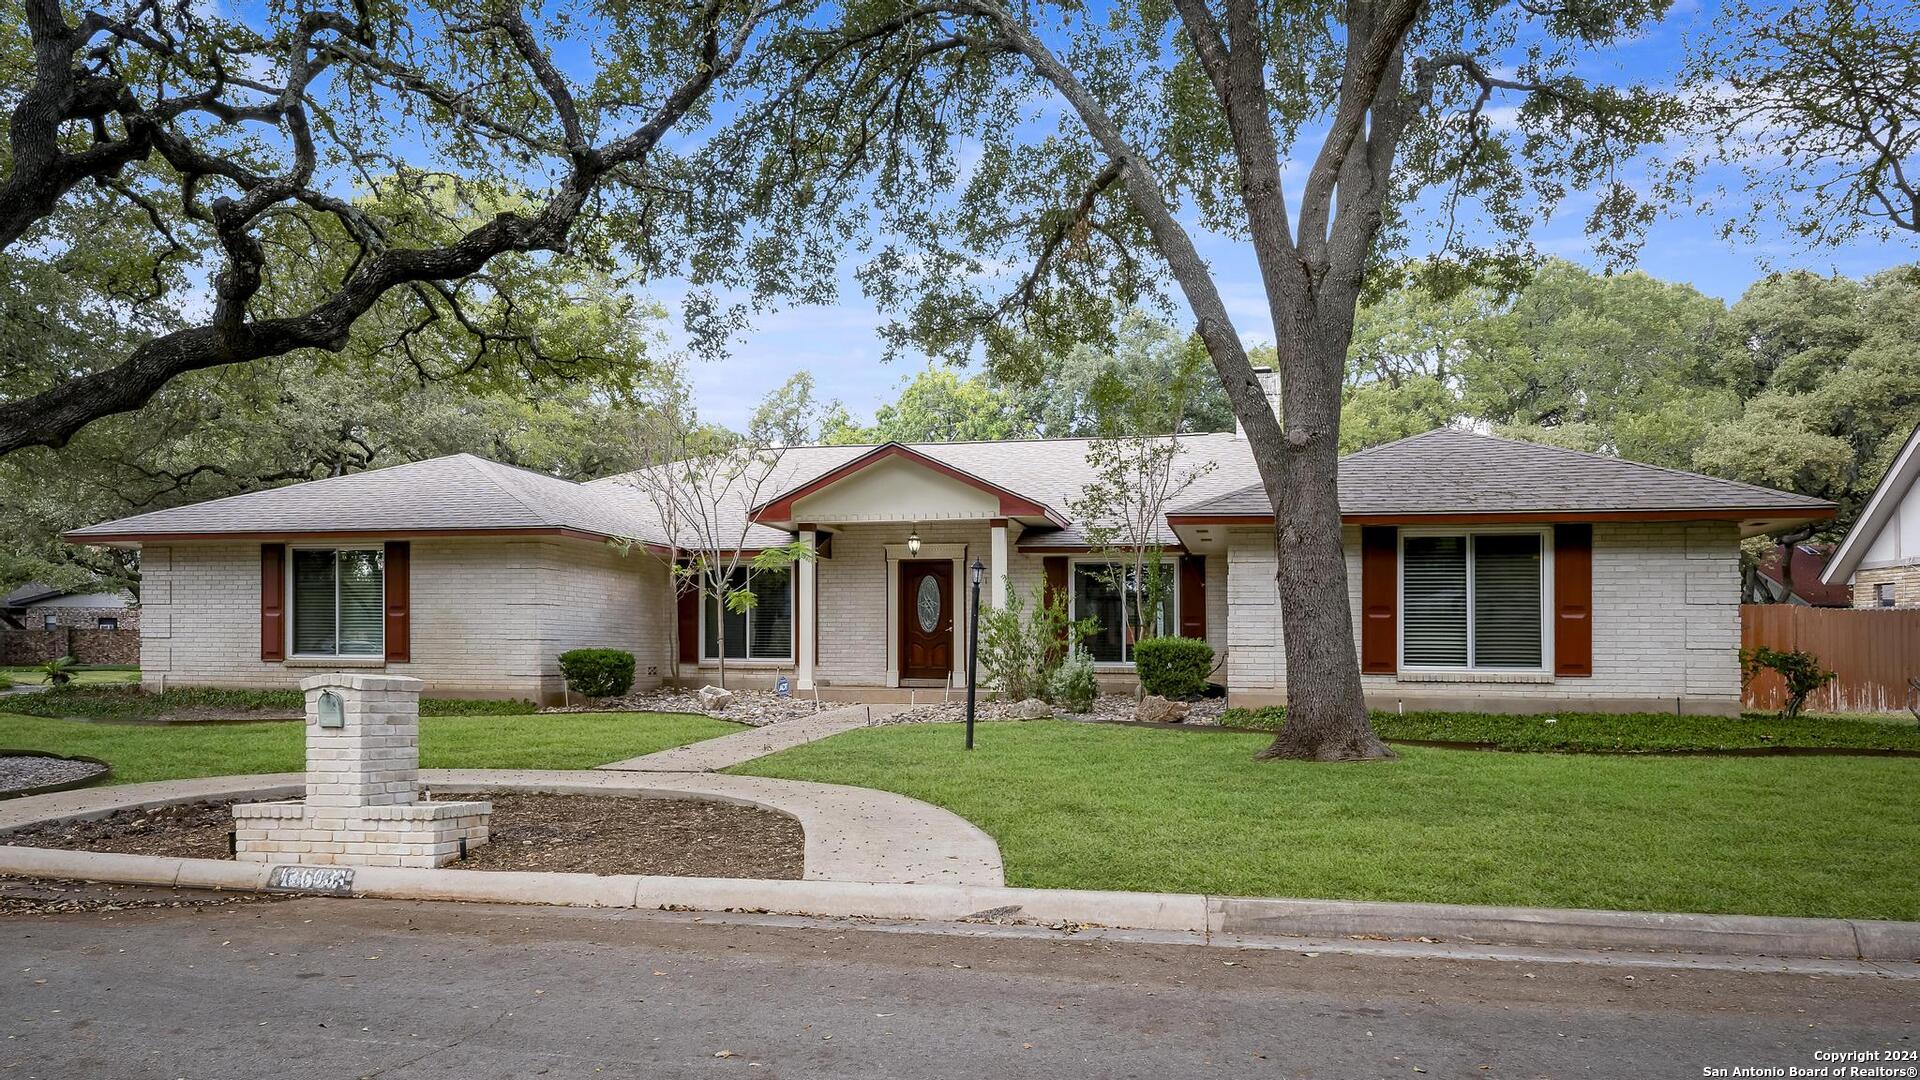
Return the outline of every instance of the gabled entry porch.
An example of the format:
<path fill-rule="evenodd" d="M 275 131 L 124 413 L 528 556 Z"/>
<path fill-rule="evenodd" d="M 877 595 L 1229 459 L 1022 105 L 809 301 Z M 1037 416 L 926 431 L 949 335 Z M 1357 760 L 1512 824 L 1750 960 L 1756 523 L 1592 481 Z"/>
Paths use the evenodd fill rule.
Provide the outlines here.
<path fill-rule="evenodd" d="M 1004 606 L 1008 588 L 1031 588 L 1044 574 L 1039 557 L 1016 555 L 1014 545 L 1025 530 L 1058 528 L 1064 520 L 1046 506 L 897 445 L 887 445 L 754 510 L 757 523 L 789 530 L 817 556 L 795 567 L 795 666 L 797 688 L 965 686 L 969 566 L 976 558 L 986 566 L 982 605 Z"/>

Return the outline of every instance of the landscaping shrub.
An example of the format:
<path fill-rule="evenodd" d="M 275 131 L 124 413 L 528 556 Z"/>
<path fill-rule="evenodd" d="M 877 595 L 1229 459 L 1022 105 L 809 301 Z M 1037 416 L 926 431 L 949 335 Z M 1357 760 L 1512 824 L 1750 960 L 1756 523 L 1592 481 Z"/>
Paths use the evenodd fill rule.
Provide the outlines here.
<path fill-rule="evenodd" d="M 1740 650 L 1744 681 L 1749 681 L 1760 669 L 1771 669 L 1781 676 L 1786 685 L 1788 697 L 1778 716 L 1784 720 L 1792 720 L 1799 715 L 1811 693 L 1836 677 L 1836 673 L 1822 667 L 1815 656 L 1805 651 L 1782 651 L 1763 646 Z"/>
<path fill-rule="evenodd" d="M 1098 692 L 1092 658 L 1084 649 L 1075 648 L 1059 665 L 1052 675 L 1046 696 L 1049 701 L 1072 712 L 1084 713 L 1090 710 Z"/>
<path fill-rule="evenodd" d="M 47 660 L 40 668 L 45 677 L 46 686 L 55 689 L 62 689 L 71 684 L 77 663 L 71 655 Z"/>
<path fill-rule="evenodd" d="M 0 690 L 8 690 L 14 688 L 14 681 L 9 677 L 4 675 L 0 675 Z"/>
<path fill-rule="evenodd" d="M 589 697 L 611 697 L 623 695 L 632 687 L 635 668 L 635 657 L 629 652 L 614 649 L 588 648 L 568 651 L 559 656 L 559 665 L 568 686 L 573 692 Z"/>
<path fill-rule="evenodd" d="M 1177 700 L 1199 697 L 1206 692 L 1214 656 L 1211 646 L 1201 639 L 1180 637 L 1156 636 L 1139 641 L 1133 648 L 1138 678 L 1145 693 Z"/>
<path fill-rule="evenodd" d="M 987 684 L 998 687 L 1005 701 L 1019 701 L 1034 698 L 1052 699 L 1052 684 L 1067 654 L 1064 643 L 1092 630 L 1092 619 L 1069 625 L 1066 596 L 1060 595 L 1048 600 L 1044 584 L 1038 584 L 1027 601 L 1009 587 L 1006 607 L 981 611 L 980 620 L 980 662 Z"/>

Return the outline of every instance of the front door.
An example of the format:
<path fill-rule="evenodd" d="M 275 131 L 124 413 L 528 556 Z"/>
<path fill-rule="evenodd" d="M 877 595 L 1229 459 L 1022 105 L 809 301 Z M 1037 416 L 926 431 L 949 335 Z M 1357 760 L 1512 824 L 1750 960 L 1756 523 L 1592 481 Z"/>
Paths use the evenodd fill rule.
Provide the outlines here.
<path fill-rule="evenodd" d="M 901 644 L 901 675 L 903 679 L 947 680 L 952 670 L 954 627 L 952 564 L 949 560 L 905 561 L 901 563 L 899 604 Z"/>

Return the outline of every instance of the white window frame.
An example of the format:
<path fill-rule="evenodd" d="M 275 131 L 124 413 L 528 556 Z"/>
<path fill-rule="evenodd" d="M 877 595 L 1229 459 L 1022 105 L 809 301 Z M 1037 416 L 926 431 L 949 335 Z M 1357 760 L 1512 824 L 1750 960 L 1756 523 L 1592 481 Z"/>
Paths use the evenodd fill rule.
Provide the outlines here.
<path fill-rule="evenodd" d="M 1396 544 L 1396 658 L 1398 670 L 1408 672 L 1468 672 L 1490 676 L 1550 674 L 1554 668 L 1553 606 L 1554 580 L 1554 535 L 1552 527 L 1398 528 Z M 1541 665 L 1532 668 L 1479 666 L 1474 663 L 1475 630 L 1474 562 L 1477 546 L 1471 538 L 1481 536 L 1509 536 L 1536 535 L 1541 543 Z M 1416 665 L 1407 663 L 1404 651 L 1407 607 L 1405 593 L 1405 545 L 1408 537 L 1466 537 L 1467 636 L 1465 665 Z"/>
<path fill-rule="evenodd" d="M 1077 621 L 1077 590 L 1074 583 L 1078 567 L 1084 566 L 1112 567 L 1129 565 L 1127 560 L 1092 556 L 1069 558 L 1067 581 L 1068 613 L 1069 621 Z M 1174 632 L 1173 636 L 1179 636 L 1179 599 L 1180 587 L 1179 558 L 1175 556 L 1163 556 L 1161 564 L 1172 568 L 1171 587 L 1168 594 L 1165 614 Z M 1137 664 L 1131 658 L 1118 661 L 1094 660 L 1094 667 L 1099 670 L 1133 670 Z M 1130 657 L 1132 649 L 1122 634 L 1122 657 Z"/>
<path fill-rule="evenodd" d="M 708 623 L 708 601 L 713 596 L 704 586 L 708 583 L 702 580 L 699 596 L 698 638 L 700 662 L 704 664 L 719 664 L 722 658 L 707 653 L 706 627 Z M 724 662 L 730 665 L 742 664 L 792 665 L 795 661 L 794 649 L 797 632 L 789 633 L 789 645 L 787 655 L 779 657 L 727 657 Z M 798 620 L 797 595 L 797 571 L 790 567 L 787 573 L 790 620 Z M 746 614 L 747 624 L 747 646 L 751 651 L 753 610 Z"/>
<path fill-rule="evenodd" d="M 289 545 L 286 561 L 284 595 L 285 599 L 286 655 L 293 659 L 333 659 L 364 662 L 386 659 L 387 652 L 385 634 L 386 595 L 385 590 L 385 543 L 343 543 L 326 545 Z M 381 642 L 378 651 L 367 653 L 340 653 L 337 648 L 341 637 L 339 626 L 340 612 L 338 554 L 347 551 L 371 551 L 381 556 Z M 295 652 L 296 604 L 295 551 L 327 551 L 335 554 L 334 595 L 335 651 L 329 653 Z"/>

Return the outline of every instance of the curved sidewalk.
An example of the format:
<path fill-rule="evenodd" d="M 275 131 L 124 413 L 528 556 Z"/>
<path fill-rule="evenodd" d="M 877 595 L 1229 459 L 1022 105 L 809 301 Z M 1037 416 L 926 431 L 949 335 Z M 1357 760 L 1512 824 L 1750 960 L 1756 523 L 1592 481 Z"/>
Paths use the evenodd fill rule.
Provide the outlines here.
<path fill-rule="evenodd" d="M 1003 864 L 996 843 L 979 828 L 949 811 L 903 796 L 869 789 L 768 778 L 691 773 L 649 773 L 555 770 L 421 770 L 423 789 L 548 792 L 721 800 L 766 808 L 795 817 L 804 830 L 804 879 L 815 881 L 990 886 L 1004 884 Z M 0 833 L 41 822 L 105 816 L 120 810 L 219 799 L 270 799 L 301 795 L 305 778 L 300 773 L 202 778 L 60 792 L 0 803 Z"/>
<path fill-rule="evenodd" d="M 598 766 L 598 770 L 619 771 L 699 773 L 717 771 L 800 745 L 870 725 L 874 718 L 905 710 L 906 706 L 857 704 L 823 711 L 811 716 L 784 721 Z"/>

